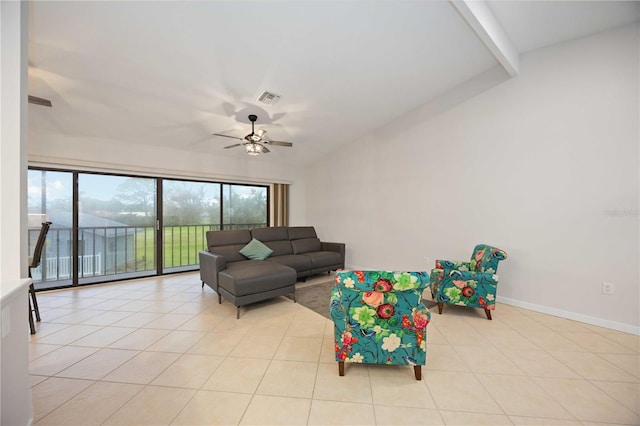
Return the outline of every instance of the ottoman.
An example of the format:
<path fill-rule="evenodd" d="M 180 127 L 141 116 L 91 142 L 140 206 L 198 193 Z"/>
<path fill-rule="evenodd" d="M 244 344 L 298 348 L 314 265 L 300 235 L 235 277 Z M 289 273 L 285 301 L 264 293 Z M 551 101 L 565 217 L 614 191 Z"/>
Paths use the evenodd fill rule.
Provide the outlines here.
<path fill-rule="evenodd" d="M 221 297 L 223 296 L 237 307 L 237 317 L 238 319 L 240 306 L 291 293 L 295 303 L 295 284 L 297 280 L 297 273 L 293 268 L 273 262 L 266 262 L 258 261 L 247 267 L 220 271 L 218 277 L 218 285 L 219 303 L 222 303 Z"/>

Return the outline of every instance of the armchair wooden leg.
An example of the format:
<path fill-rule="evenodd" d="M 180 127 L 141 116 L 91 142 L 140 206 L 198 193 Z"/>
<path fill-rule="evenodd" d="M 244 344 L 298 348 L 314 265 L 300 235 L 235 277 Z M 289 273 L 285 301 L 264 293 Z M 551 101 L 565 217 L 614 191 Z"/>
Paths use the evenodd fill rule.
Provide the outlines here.
<path fill-rule="evenodd" d="M 37 323 L 41 321 L 36 295 L 35 288 L 33 283 L 31 283 L 29 287 L 29 291 L 31 298 L 33 302 L 33 309 L 35 313 Z"/>
<path fill-rule="evenodd" d="M 414 371 L 416 380 L 421 380 L 421 366 L 419 365 L 414 365 Z"/>
<path fill-rule="evenodd" d="M 218 299 L 220 305 L 222 302 L 222 298 L 220 294 L 218 294 Z"/>
<path fill-rule="evenodd" d="M 203 280 L 202 282 L 202 288 L 204 288 L 204 284 L 205 284 Z"/>
<path fill-rule="evenodd" d="M 237 319 L 239 319 L 240 313 L 240 306 L 237 306 Z"/>
<path fill-rule="evenodd" d="M 29 307 L 29 313 L 28 311 L 29 318 L 30 334 L 36 334 L 35 326 L 33 318 L 33 312 L 31 302 L 31 301 L 28 297 Z"/>
<path fill-rule="evenodd" d="M 339 376 L 344 376 L 344 363 L 343 361 L 339 361 L 338 363 L 339 371 Z"/>
<path fill-rule="evenodd" d="M 484 309 L 486 315 L 488 319 L 488 320 L 492 320 L 491 311 L 488 309 Z"/>
<path fill-rule="evenodd" d="M 442 314 L 443 306 L 443 302 L 438 302 L 438 313 L 441 314 Z"/>

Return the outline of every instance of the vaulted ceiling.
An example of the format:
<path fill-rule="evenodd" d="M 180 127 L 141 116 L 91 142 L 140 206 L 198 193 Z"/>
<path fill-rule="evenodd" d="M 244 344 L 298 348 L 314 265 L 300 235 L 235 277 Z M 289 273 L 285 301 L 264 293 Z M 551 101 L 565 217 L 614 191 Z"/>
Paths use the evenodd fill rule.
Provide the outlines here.
<path fill-rule="evenodd" d="M 241 137 L 250 132 L 249 113 L 258 115 L 257 128 L 266 129 L 271 139 L 293 141 L 293 148 L 275 147 L 259 160 L 307 163 L 402 116 L 477 75 L 496 67 L 504 68 L 505 75 L 517 75 L 518 56 L 525 52 L 637 21 L 640 15 L 639 2 L 591 1 L 586 2 L 524 1 L 473 2 L 455 1 L 368 1 L 100 2 L 65 2 L 35 1 L 30 3 L 29 54 L 29 94 L 52 100 L 53 108 L 29 105 L 29 131 L 43 143 L 49 135 L 117 141 L 192 151 L 213 157 L 246 155 L 242 149 L 222 149 L 234 140 L 211 135 L 217 133 Z M 265 89 L 282 97 L 277 104 L 265 105 L 256 100 Z"/>

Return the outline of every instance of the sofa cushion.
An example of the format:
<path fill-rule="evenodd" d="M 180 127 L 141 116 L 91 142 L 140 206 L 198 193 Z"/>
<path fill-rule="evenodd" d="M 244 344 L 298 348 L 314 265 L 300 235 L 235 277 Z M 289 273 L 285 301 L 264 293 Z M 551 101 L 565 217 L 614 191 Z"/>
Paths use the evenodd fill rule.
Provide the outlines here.
<path fill-rule="evenodd" d="M 296 272 L 292 269 L 275 263 L 267 262 L 257 262 L 251 266 L 229 270 L 224 270 L 219 273 L 219 285 L 235 296 L 244 296 L 263 292 L 274 289 L 290 286 L 296 282 Z"/>
<path fill-rule="evenodd" d="M 290 255 L 293 254 L 293 249 L 290 241 L 286 240 L 281 241 L 271 241 L 265 242 L 263 243 L 273 251 L 272 256 Z"/>
<path fill-rule="evenodd" d="M 233 262 L 244 261 L 248 259 L 238 252 L 247 244 L 243 244 L 241 245 L 231 245 L 215 247 L 215 246 L 209 248 L 210 252 L 214 254 L 224 256 L 226 263 Z"/>
<path fill-rule="evenodd" d="M 311 252 L 320 251 L 322 246 L 320 240 L 317 238 L 307 238 L 303 239 L 292 240 L 291 243 L 293 248 L 294 254 L 301 254 Z"/>
<path fill-rule="evenodd" d="M 288 239 L 293 240 L 311 238 L 317 238 L 315 230 L 313 226 L 302 226 L 298 227 L 288 227 Z"/>
<path fill-rule="evenodd" d="M 251 233 L 252 237 L 261 241 L 265 243 L 272 241 L 276 241 L 289 240 L 288 236 L 287 227 L 269 227 L 265 228 L 257 228 L 252 230 Z"/>
<path fill-rule="evenodd" d="M 209 248 L 217 246 L 238 245 L 244 245 L 250 242 L 252 238 L 250 230 L 226 230 L 224 231 L 207 231 L 206 236 L 207 240 L 207 244 Z"/>
<path fill-rule="evenodd" d="M 274 252 L 271 249 L 258 240 L 254 238 L 238 252 L 249 259 L 256 260 L 263 260 L 270 256 Z"/>
<path fill-rule="evenodd" d="M 233 271 L 244 268 L 256 266 L 265 262 L 257 260 L 251 260 L 243 259 L 245 260 L 228 263 L 227 264 L 225 270 L 228 271 Z"/>
<path fill-rule="evenodd" d="M 317 251 L 313 252 L 305 253 L 303 256 L 311 258 L 311 264 L 313 270 L 330 267 L 336 267 L 340 266 L 342 262 L 342 258 L 340 253 L 331 251 Z"/>
<path fill-rule="evenodd" d="M 249 230 L 226 230 L 224 231 L 207 231 L 206 235 L 209 251 L 218 255 L 224 256 L 226 262 L 233 262 L 246 260 L 246 258 L 242 255 L 238 251 L 251 241 L 251 234 Z"/>
<path fill-rule="evenodd" d="M 295 269 L 299 273 L 303 273 L 311 270 L 312 267 L 311 260 L 309 257 L 301 255 L 295 255 L 291 255 L 275 256 L 271 256 L 267 261 L 281 264 Z"/>

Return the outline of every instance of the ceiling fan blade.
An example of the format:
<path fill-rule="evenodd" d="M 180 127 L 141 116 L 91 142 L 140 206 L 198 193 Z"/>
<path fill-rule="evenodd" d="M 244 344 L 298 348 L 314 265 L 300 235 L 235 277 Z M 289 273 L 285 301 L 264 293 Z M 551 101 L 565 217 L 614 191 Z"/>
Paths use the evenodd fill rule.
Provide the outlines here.
<path fill-rule="evenodd" d="M 264 141 L 263 143 L 275 146 L 279 146 L 292 147 L 293 144 L 291 142 L 279 141 Z"/>
<path fill-rule="evenodd" d="M 28 103 L 29 103 L 42 106 L 51 107 L 52 107 L 52 104 L 50 100 L 33 96 L 29 95 L 28 96 Z"/>
<path fill-rule="evenodd" d="M 263 151 L 261 152 L 265 153 L 269 153 L 270 151 L 266 146 L 265 147 L 263 143 L 262 145 Z"/>
<path fill-rule="evenodd" d="M 240 144 L 235 144 L 223 147 L 225 148 L 223 149 L 233 148 L 238 146 L 242 146 L 244 144 L 238 143 Z"/>
<path fill-rule="evenodd" d="M 237 137 L 228 135 L 220 134 L 215 134 L 215 133 L 212 135 L 218 136 L 230 138 L 240 140 L 244 140 L 241 138 Z"/>

